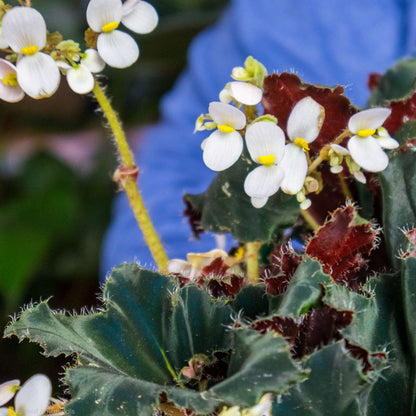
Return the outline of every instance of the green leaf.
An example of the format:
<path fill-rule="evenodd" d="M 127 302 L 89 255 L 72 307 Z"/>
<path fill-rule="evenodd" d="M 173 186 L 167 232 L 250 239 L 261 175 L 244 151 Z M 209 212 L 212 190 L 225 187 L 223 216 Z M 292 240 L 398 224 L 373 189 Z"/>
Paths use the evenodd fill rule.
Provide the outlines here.
<path fill-rule="evenodd" d="M 370 353 L 387 352 L 387 361 L 381 362 L 370 357 L 370 362 L 378 368 L 384 367 L 381 376 L 371 390 L 366 406 L 368 415 L 397 415 L 404 416 L 409 414 L 411 395 L 409 388 L 409 374 L 410 369 L 407 350 L 406 332 L 402 306 L 400 280 L 397 275 L 382 275 L 373 279 L 367 284 L 372 297 L 365 297 L 350 291 L 344 287 L 336 286 L 327 287 L 325 296 L 322 301 L 339 310 L 354 310 L 353 323 L 341 331 L 344 337 L 352 344 L 365 349 Z"/>
<path fill-rule="evenodd" d="M 312 307 L 317 305 L 322 296 L 322 291 L 321 284 L 331 282 L 330 276 L 324 273 L 320 264 L 316 261 L 305 257 L 298 267 L 293 277 L 292 278 L 287 291 L 283 299 L 278 312 L 279 316 L 299 316 L 307 312 Z"/>
<path fill-rule="evenodd" d="M 290 390 L 289 394 L 282 396 L 280 401 L 273 409 L 273 415 L 278 416 L 282 415 L 291 416 L 346 416 L 359 415 L 360 401 L 361 397 L 366 395 L 370 385 L 361 374 L 361 363 L 348 354 L 343 347 L 342 341 L 334 344 L 327 346 L 316 352 L 304 363 L 310 370 L 310 376 L 303 384 Z"/>
<path fill-rule="evenodd" d="M 381 184 L 383 201 L 383 212 L 384 236 L 390 261 L 395 270 L 400 269 L 401 265 L 400 261 L 397 257 L 399 251 L 406 242 L 406 238 L 401 230 L 416 223 L 416 187 L 414 186 L 416 179 L 416 173 L 415 154 L 412 147 L 410 147 L 392 155 L 388 168 L 379 174 Z M 395 136 L 401 143 L 406 142 L 408 138 L 412 138 L 416 137 L 416 122 L 410 122 L 405 124 Z"/>
<path fill-rule="evenodd" d="M 20 339 L 27 338 L 42 345 L 46 356 L 68 355 L 76 352 L 78 366 L 68 370 L 67 379 L 73 398 L 67 406 L 67 414 L 79 416 L 151 415 L 161 393 L 166 393 L 168 400 L 202 414 L 211 412 L 220 406 L 238 403 L 243 396 L 247 405 L 253 406 L 267 389 L 281 395 L 291 384 L 303 381 L 304 373 L 291 358 L 286 341 L 271 335 L 263 336 L 253 331 L 231 330 L 233 310 L 224 301 L 215 301 L 204 291 L 192 285 L 181 289 L 168 277 L 139 268 L 136 264 L 125 264 L 114 269 L 106 285 L 103 296 L 106 309 L 89 315 L 69 316 L 51 311 L 45 302 L 24 311 L 18 319 L 6 328 L 5 336 L 17 335 Z M 232 351 L 228 378 L 203 392 L 179 387 L 175 377 L 195 354 L 203 354 L 209 357 L 214 351 Z M 272 378 L 263 374 L 266 367 L 272 374 Z"/>
<path fill-rule="evenodd" d="M 201 225 L 204 230 L 222 233 L 231 233 L 235 239 L 241 242 L 262 241 L 270 241 L 275 234 L 280 235 L 285 228 L 293 225 L 299 215 L 299 204 L 294 196 L 287 195 L 280 191 L 270 198 L 265 207 L 258 209 L 253 207 L 243 188 L 244 181 L 249 171 L 255 167 L 248 157 L 244 156 L 230 168 L 217 174 L 209 187 L 203 194 L 185 195 L 185 201 L 190 204 L 193 210 L 201 216 Z"/>
<path fill-rule="evenodd" d="M 411 58 L 400 60 L 381 77 L 378 87 L 373 89 L 368 103 L 368 107 L 385 105 L 388 100 L 403 98 L 414 90 L 416 77 L 416 58 Z"/>

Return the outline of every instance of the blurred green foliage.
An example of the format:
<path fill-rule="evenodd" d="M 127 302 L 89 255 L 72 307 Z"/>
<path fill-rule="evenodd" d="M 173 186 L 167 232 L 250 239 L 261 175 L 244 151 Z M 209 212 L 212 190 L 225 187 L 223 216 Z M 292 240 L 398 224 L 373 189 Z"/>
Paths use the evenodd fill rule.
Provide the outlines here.
<path fill-rule="evenodd" d="M 88 174 L 81 174 L 52 155 L 44 153 L 33 154 L 19 171 L 13 175 L 5 174 L 4 158 L 0 158 L 0 324 L 3 329 L 8 320 L 8 315 L 18 311 L 20 305 L 53 295 L 51 306 L 78 309 L 82 306 L 96 304 L 95 295 L 99 290 L 99 257 L 101 240 L 110 219 L 111 200 L 117 190 L 110 177 L 116 163 L 110 143 L 103 133 L 103 143 L 93 163 L 93 170 Z M 194 36 L 218 17 L 227 0 L 149 0 L 159 12 L 160 24 L 153 33 L 145 36 L 136 36 L 141 52 L 140 60 L 132 67 L 125 70 L 105 69 L 103 76 L 114 105 L 126 125 L 155 121 L 158 116 L 158 102 L 163 93 L 169 89 L 185 64 L 188 45 Z M 58 132 L 78 131 L 87 127 L 102 129 L 100 117 L 95 114 L 95 105 L 91 97 L 77 95 L 70 90 L 63 77 L 58 92 L 51 98 L 37 101 L 27 97 L 18 104 L 0 103 L 0 149 L 6 153 L 14 140 L 24 137 L 34 131 L 41 135 Z M 56 385 L 60 367 L 67 361 L 45 360 L 40 356 L 38 348 L 27 344 L 17 345 L 16 341 L 7 339 L 0 342 L 0 355 L 6 358 L 0 368 L 0 382 L 13 378 L 25 379 L 36 372 L 48 373 Z M 83 32 L 87 27 L 85 12 L 88 2 L 83 0 L 34 0 L 33 4 L 45 17 L 49 31 L 59 30 L 66 39 L 73 38 L 84 47 Z"/>

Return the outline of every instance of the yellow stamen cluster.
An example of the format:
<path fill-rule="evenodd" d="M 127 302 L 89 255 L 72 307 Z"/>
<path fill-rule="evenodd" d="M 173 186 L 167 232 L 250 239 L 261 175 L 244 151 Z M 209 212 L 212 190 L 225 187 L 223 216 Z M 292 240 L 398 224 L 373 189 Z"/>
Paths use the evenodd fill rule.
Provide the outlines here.
<path fill-rule="evenodd" d="M 266 155 L 260 156 L 258 158 L 259 163 L 260 163 L 266 166 L 270 166 L 274 164 L 275 160 L 275 155 L 271 154 L 270 155 Z"/>
<path fill-rule="evenodd" d="M 366 137 L 374 135 L 376 131 L 375 129 L 361 129 L 363 130 L 359 130 L 357 134 L 360 137 Z"/>
<path fill-rule="evenodd" d="M 34 45 L 32 46 L 28 46 L 21 49 L 21 53 L 24 55 L 33 55 L 38 52 L 39 48 L 38 46 Z"/>
<path fill-rule="evenodd" d="M 17 415 L 14 410 L 14 407 L 13 406 L 9 406 L 8 409 L 8 416 L 17 416 Z"/>
<path fill-rule="evenodd" d="M 294 140 L 294 144 L 297 146 L 301 147 L 304 151 L 304 152 L 308 152 L 310 149 L 307 141 L 301 138 L 297 138 Z"/>
<path fill-rule="evenodd" d="M 5 77 L 2 77 L 2 81 L 5 85 L 10 86 L 17 86 L 18 84 L 17 77 L 15 73 L 7 73 Z"/>
<path fill-rule="evenodd" d="M 236 130 L 232 127 L 227 125 L 217 125 L 218 130 L 222 131 L 220 132 L 229 133 L 233 132 Z"/>
<path fill-rule="evenodd" d="M 107 33 L 111 32 L 119 27 L 119 22 L 110 22 L 102 26 L 101 30 L 103 31 L 101 32 Z"/>

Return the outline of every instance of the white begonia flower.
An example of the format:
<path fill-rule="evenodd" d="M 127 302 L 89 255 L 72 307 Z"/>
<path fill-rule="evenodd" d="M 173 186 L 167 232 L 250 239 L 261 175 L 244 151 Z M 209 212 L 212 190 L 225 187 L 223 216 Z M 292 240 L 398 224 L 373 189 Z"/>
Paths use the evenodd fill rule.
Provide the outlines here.
<path fill-rule="evenodd" d="M 20 381 L 16 379 L 15 380 L 11 380 L 0 384 L 0 406 L 4 405 L 12 399 L 18 390 L 20 385 Z"/>
<path fill-rule="evenodd" d="M 227 84 L 223 90 L 220 93 L 219 97 L 221 102 L 228 103 L 233 100 L 245 105 L 253 106 L 259 104 L 261 100 L 263 95 L 263 91 L 258 87 L 249 83 L 245 82 L 234 81 Z"/>
<path fill-rule="evenodd" d="M 27 416 L 40 416 L 44 414 L 48 406 L 52 391 L 52 386 L 49 378 L 42 374 L 36 374 L 27 380 L 15 396 L 14 402 L 15 406 L 7 408 L 0 408 L 0 415 Z"/>
<path fill-rule="evenodd" d="M 66 70 L 66 76 L 68 84 L 73 91 L 79 94 L 85 94 L 91 92 L 94 86 L 95 80 L 92 73 L 100 72 L 105 68 L 105 62 L 101 58 L 96 50 L 92 49 L 87 49 L 85 52 L 85 57 L 82 58 L 79 64 L 73 67 L 69 66 Z"/>
<path fill-rule="evenodd" d="M 349 119 L 348 128 L 354 134 L 348 142 L 347 146 L 353 160 L 362 168 L 370 172 L 379 172 L 383 170 L 388 166 L 389 157 L 382 149 L 393 149 L 398 147 L 399 143 L 389 135 L 385 129 L 381 127 L 391 113 L 391 109 L 383 108 L 374 108 L 362 111 L 355 114 Z"/>
<path fill-rule="evenodd" d="M 241 155 L 243 148 L 243 139 L 241 135 L 237 130 L 243 129 L 246 124 L 246 118 L 244 113 L 231 105 L 219 102 L 211 102 L 209 106 L 209 114 L 218 127 L 208 138 L 203 141 L 203 160 L 207 167 L 215 171 L 221 171 L 227 169 L 235 163 Z"/>
<path fill-rule="evenodd" d="M 13 64 L 8 61 L 4 59 L 0 59 L 0 99 L 12 103 L 18 102 L 24 98 L 24 92 L 18 83 L 17 79 L 16 68 Z"/>
<path fill-rule="evenodd" d="M 87 8 L 87 21 L 92 30 L 99 33 L 97 40 L 97 50 L 101 57 L 109 66 L 117 68 L 125 68 L 132 65 L 139 58 L 139 48 L 135 40 L 127 33 L 117 30 L 120 23 L 122 23 L 128 28 L 136 33 L 144 34 L 152 31 L 158 25 L 158 16 L 156 10 L 148 3 L 142 0 L 127 0 L 124 4 L 119 0 L 91 0 Z"/>
<path fill-rule="evenodd" d="M 59 86 L 60 78 L 60 73 L 56 62 L 48 55 L 39 51 L 45 47 L 46 43 L 46 24 L 41 14 L 35 9 L 28 7 L 14 7 L 5 14 L 2 21 L 2 28 L 3 36 L 14 52 L 18 53 L 19 55 L 16 65 L 16 71 L 18 83 L 25 93 L 31 97 L 37 99 L 48 97 L 54 94 Z"/>
<path fill-rule="evenodd" d="M 307 153 L 309 150 L 309 143 L 313 142 L 318 136 L 323 123 L 325 114 L 324 107 L 310 97 L 305 97 L 296 104 L 290 113 L 287 124 L 287 134 L 292 143 L 286 144 L 284 157 L 280 165 L 285 172 L 285 176 L 281 185 L 282 190 L 286 193 L 295 195 L 302 189 L 308 168 L 308 162 Z"/>
<path fill-rule="evenodd" d="M 257 208 L 263 207 L 267 202 L 269 197 L 277 192 L 284 177 L 285 173 L 278 163 L 282 160 L 285 149 L 285 136 L 283 131 L 280 127 L 273 123 L 268 121 L 261 121 L 253 124 L 247 128 L 245 137 L 248 150 L 253 161 L 261 165 L 250 172 L 247 176 L 244 183 L 244 191 L 250 196 L 252 205 Z"/>

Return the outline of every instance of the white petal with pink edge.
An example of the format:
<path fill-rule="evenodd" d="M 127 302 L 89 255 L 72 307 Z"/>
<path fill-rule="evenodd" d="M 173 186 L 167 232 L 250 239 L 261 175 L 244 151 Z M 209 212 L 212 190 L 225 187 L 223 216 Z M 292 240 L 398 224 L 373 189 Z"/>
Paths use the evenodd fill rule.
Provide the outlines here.
<path fill-rule="evenodd" d="M 0 58 L 0 99 L 12 103 L 18 102 L 24 98 L 24 92 L 17 82 L 16 68 L 13 64 L 6 60 Z"/>

